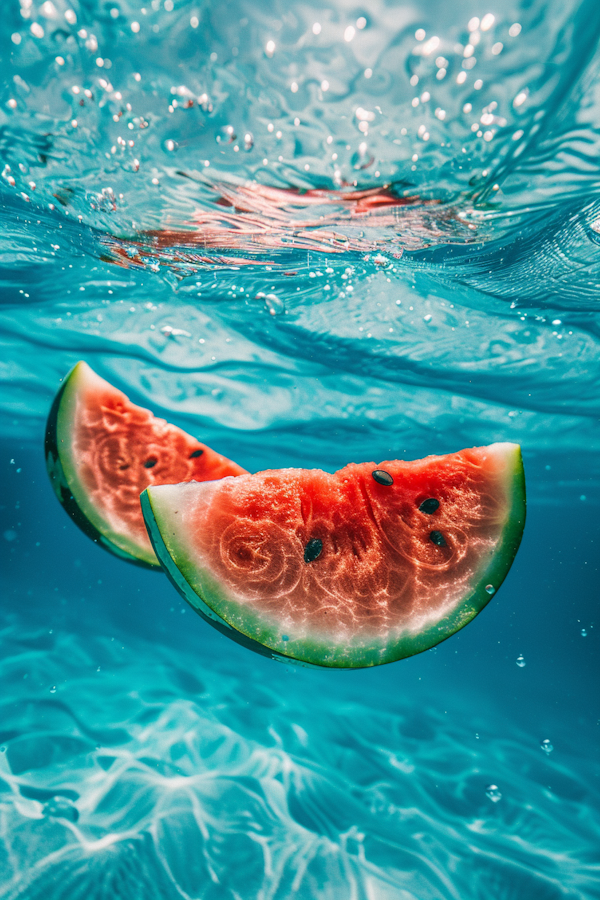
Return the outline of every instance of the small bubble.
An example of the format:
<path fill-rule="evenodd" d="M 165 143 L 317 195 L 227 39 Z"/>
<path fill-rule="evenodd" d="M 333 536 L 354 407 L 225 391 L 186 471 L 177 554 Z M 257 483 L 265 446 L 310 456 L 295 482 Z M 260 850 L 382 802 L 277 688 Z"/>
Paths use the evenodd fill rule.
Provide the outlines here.
<path fill-rule="evenodd" d="M 516 662 L 517 666 L 522 667 L 526 666 L 526 662 L 522 654 L 520 654 L 517 659 Z"/>
<path fill-rule="evenodd" d="M 56 686 L 52 686 L 50 689 L 50 693 L 54 694 L 56 691 Z"/>
<path fill-rule="evenodd" d="M 495 589 L 493 585 L 489 584 L 484 587 L 486 591 L 489 595 L 493 595 L 495 593 Z"/>
<path fill-rule="evenodd" d="M 265 295 L 264 300 L 265 304 L 270 314 L 273 316 L 279 315 L 286 311 L 284 301 L 279 298 L 273 293 Z"/>
<path fill-rule="evenodd" d="M 586 637 L 588 633 L 586 629 L 584 628 L 582 628 L 581 631 L 581 635 L 582 637 Z"/>
<path fill-rule="evenodd" d="M 282 640 L 285 642 L 289 641 L 289 637 L 287 634 L 283 634 L 282 636 Z"/>
<path fill-rule="evenodd" d="M 491 784 L 486 787 L 485 792 L 487 797 L 494 803 L 496 803 L 501 800 L 502 795 L 497 785 Z"/>
<path fill-rule="evenodd" d="M 543 739 L 540 744 L 541 749 L 547 754 L 550 754 L 554 749 L 552 744 L 549 739 Z"/>

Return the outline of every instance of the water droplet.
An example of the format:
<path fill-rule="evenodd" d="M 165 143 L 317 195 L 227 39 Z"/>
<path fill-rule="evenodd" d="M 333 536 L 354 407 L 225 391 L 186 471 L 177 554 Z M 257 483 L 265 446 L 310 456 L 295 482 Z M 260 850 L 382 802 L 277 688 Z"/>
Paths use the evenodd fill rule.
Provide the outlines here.
<path fill-rule="evenodd" d="M 237 136 L 234 128 L 232 125 L 228 125 L 221 128 L 216 136 L 216 142 L 219 143 L 231 144 L 237 140 Z"/>
<path fill-rule="evenodd" d="M 492 595 L 495 593 L 495 589 L 493 585 L 489 584 L 485 586 L 485 589 L 488 594 Z"/>
<path fill-rule="evenodd" d="M 54 694 L 56 691 L 56 686 L 52 686 L 50 689 L 50 693 Z"/>
<path fill-rule="evenodd" d="M 543 741 L 542 739 L 540 746 L 543 751 L 547 754 L 551 753 L 554 748 L 550 740 L 548 739 L 544 739 Z"/>
<path fill-rule="evenodd" d="M 265 304 L 270 314 L 274 316 L 282 314 L 285 310 L 285 305 L 283 301 L 274 294 L 267 294 L 264 299 Z"/>
<path fill-rule="evenodd" d="M 581 635 L 582 637 L 586 637 L 587 635 L 587 630 L 584 628 L 582 628 L 581 631 Z"/>
<path fill-rule="evenodd" d="M 522 667 L 526 666 L 526 662 L 522 654 L 520 654 L 517 659 L 516 662 L 517 666 Z"/>
<path fill-rule="evenodd" d="M 485 792 L 487 796 L 493 803 L 497 803 L 501 799 L 502 795 L 497 785 L 491 784 L 486 787 Z"/>
<path fill-rule="evenodd" d="M 117 208 L 117 199 L 113 189 L 109 187 L 105 187 L 98 193 L 92 195 L 90 199 L 90 205 L 91 209 L 106 212 L 114 212 Z"/>

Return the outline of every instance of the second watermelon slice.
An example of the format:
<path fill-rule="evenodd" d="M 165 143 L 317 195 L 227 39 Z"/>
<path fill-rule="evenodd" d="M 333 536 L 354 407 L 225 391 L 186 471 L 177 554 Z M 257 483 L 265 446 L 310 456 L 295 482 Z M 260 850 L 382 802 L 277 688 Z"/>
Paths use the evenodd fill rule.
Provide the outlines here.
<path fill-rule="evenodd" d="M 99 545 L 122 558 L 142 566 L 158 569 L 160 565 L 150 543 L 141 511 L 139 495 L 147 486 L 193 480 L 200 481 L 238 475 L 246 471 L 180 429 L 131 402 L 125 394 L 100 377 L 84 362 L 78 362 L 67 375 L 54 401 L 47 422 L 45 446 L 47 468 L 57 497 L 76 524 Z"/>

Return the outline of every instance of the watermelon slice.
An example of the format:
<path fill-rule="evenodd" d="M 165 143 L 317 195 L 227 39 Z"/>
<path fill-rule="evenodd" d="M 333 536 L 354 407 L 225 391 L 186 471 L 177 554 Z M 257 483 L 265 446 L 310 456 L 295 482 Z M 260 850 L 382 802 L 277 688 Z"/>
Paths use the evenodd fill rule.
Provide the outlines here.
<path fill-rule="evenodd" d="M 267 656 L 321 666 L 353 668 L 387 663 L 427 650 L 463 627 L 481 611 L 501 585 L 517 552 L 525 523 L 525 483 L 520 448 L 516 444 L 502 443 L 416 461 L 352 464 L 332 475 L 319 470 L 282 469 L 206 483 L 151 486 L 141 495 L 143 513 L 157 555 L 176 587 L 199 614 L 232 638 Z"/>
<path fill-rule="evenodd" d="M 98 544 L 116 555 L 139 565 L 156 569 L 160 565 L 151 546 L 144 523 L 139 500 L 140 492 L 149 486 L 191 480 L 201 481 L 245 473 L 244 469 L 190 436 L 182 430 L 129 401 L 126 395 L 96 374 L 85 362 L 78 362 L 68 374 L 52 405 L 47 424 L 45 446 L 47 468 L 57 497 L 78 526 Z"/>

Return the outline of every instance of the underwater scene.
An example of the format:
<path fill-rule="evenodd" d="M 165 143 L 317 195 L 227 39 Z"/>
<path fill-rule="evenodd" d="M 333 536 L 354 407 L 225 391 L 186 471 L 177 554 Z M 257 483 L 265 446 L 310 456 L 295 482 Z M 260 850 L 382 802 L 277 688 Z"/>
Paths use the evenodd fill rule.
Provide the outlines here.
<path fill-rule="evenodd" d="M 309 2 L 305 0 L 4 0 L 0 25 L 0 551 L 0 900 L 598 900 L 600 896 L 600 3 L 596 0 Z M 174 519 L 185 491 L 203 499 L 204 560 L 231 529 L 254 527 L 245 486 L 263 522 L 257 552 L 231 539 L 219 578 L 189 560 L 202 536 Z M 265 598 L 280 547 L 293 546 L 294 584 L 269 602 L 277 633 L 228 621 Z M 84 388 L 94 380 L 148 430 L 113 446 L 115 423 L 92 398 L 85 409 L 97 430 L 77 431 Z M 337 624 L 313 640 L 311 601 L 350 596 L 346 618 L 332 605 Z M 115 477 L 127 482 L 130 533 L 118 539 L 110 488 Z M 401 534 L 380 511 L 392 494 L 417 524 Z M 281 526 L 285 499 L 311 496 L 298 514 L 302 541 Z M 527 495 L 527 523 L 520 461 L 501 476 L 487 471 L 494 454 L 516 455 L 521 447 Z M 153 451 L 157 429 L 185 452 L 185 467 Z M 439 518 L 453 489 L 464 520 Z M 334 569 L 328 515 L 344 536 Z M 385 633 L 384 645 L 365 650 L 362 634 Z M 471 467 L 467 487 L 457 481 L 458 460 Z M 385 606 L 392 588 L 411 602 Z M 345 506 L 329 486 L 346 484 Z M 321 504 L 320 532 L 310 515 Z"/>

